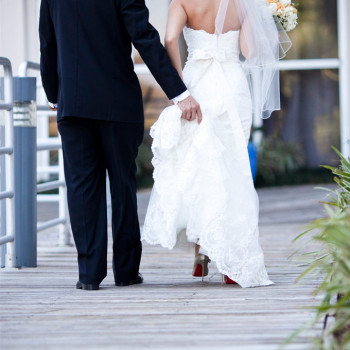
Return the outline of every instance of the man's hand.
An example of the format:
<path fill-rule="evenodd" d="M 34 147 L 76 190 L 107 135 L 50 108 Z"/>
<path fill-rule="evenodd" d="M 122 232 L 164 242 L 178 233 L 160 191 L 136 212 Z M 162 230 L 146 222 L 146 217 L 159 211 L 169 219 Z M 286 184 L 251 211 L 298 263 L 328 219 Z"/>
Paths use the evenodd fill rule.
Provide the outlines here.
<path fill-rule="evenodd" d="M 54 107 L 53 104 L 48 103 L 48 106 L 51 111 L 57 111 L 57 107 Z"/>
<path fill-rule="evenodd" d="M 202 113 L 200 107 L 200 106 L 196 100 L 191 96 L 189 96 L 184 100 L 178 103 L 179 108 L 182 110 L 182 114 L 181 118 L 191 121 L 195 120 L 197 116 L 198 122 L 198 124 L 200 124 L 202 120 Z"/>

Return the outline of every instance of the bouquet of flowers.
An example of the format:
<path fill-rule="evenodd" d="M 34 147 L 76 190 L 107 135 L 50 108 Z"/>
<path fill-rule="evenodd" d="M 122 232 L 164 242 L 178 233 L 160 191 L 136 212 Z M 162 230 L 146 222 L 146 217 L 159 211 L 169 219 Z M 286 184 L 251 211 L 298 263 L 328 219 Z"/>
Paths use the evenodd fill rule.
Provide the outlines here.
<path fill-rule="evenodd" d="M 269 4 L 269 7 L 276 21 L 279 21 L 285 30 L 288 32 L 292 30 L 297 26 L 298 22 L 297 23 L 298 17 L 298 12 L 292 0 L 267 0 Z"/>

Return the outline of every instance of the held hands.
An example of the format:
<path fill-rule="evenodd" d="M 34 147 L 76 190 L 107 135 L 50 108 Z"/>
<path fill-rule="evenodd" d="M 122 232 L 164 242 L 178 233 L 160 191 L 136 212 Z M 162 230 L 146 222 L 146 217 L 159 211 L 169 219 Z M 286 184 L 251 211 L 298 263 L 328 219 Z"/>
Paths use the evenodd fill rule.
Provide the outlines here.
<path fill-rule="evenodd" d="M 178 105 L 182 112 L 182 114 L 181 118 L 191 121 L 195 120 L 197 116 L 198 122 L 198 124 L 200 124 L 202 120 L 202 113 L 200 107 L 200 106 L 196 100 L 191 96 L 189 96 L 184 100 L 178 103 Z M 49 108 L 53 111 L 57 111 L 57 108 L 52 106 L 53 105 L 48 104 Z"/>
<path fill-rule="evenodd" d="M 198 121 L 198 124 L 200 124 L 202 120 L 202 114 L 200 106 L 196 100 L 191 96 L 189 96 L 184 100 L 178 103 L 178 107 L 182 110 L 182 114 L 181 118 L 191 121 L 195 120 L 197 116 Z"/>

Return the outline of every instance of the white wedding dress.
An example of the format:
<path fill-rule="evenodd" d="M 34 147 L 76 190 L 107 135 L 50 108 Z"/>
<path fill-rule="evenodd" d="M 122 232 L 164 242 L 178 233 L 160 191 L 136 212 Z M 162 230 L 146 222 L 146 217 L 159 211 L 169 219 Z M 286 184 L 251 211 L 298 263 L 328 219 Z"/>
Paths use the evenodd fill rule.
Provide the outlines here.
<path fill-rule="evenodd" d="M 210 34 L 202 30 L 195 30 L 185 27 L 184 34 L 188 46 L 189 54 L 183 73 L 185 83 L 193 97 L 199 102 L 203 115 L 203 120 L 200 126 L 196 120 L 191 122 L 181 119 L 181 110 L 176 106 L 171 106 L 165 109 L 151 129 L 154 171 L 154 184 L 142 232 L 142 240 L 171 249 L 181 242 L 198 243 L 216 265 L 219 271 L 228 276 L 242 287 L 263 286 L 273 284 L 269 279 L 265 268 L 263 253 L 259 243 L 258 219 L 259 213 L 259 203 L 252 178 L 247 148 L 252 120 L 252 104 L 248 83 L 240 62 L 239 31 L 231 31 L 220 35 Z"/>

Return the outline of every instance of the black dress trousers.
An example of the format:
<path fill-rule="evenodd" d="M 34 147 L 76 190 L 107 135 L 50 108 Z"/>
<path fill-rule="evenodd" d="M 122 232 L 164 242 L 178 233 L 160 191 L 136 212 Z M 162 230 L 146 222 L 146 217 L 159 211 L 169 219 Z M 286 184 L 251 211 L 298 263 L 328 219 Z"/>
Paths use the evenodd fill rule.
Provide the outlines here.
<path fill-rule="evenodd" d="M 65 173 L 67 185 L 68 201 L 72 230 L 78 253 L 79 279 L 82 283 L 91 284 L 100 284 L 107 274 L 107 218 L 106 195 L 106 170 L 110 178 L 112 206 L 113 258 L 113 266 L 115 281 L 120 282 L 128 281 L 135 278 L 138 274 L 142 249 L 137 211 L 136 186 L 136 166 L 135 161 L 138 151 L 138 146 L 142 143 L 144 128 L 143 123 L 116 122 L 72 117 L 66 117 L 58 121 L 59 132 L 62 139 Z"/>

